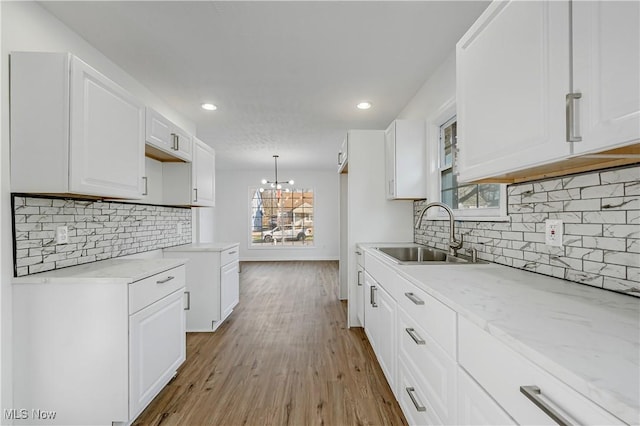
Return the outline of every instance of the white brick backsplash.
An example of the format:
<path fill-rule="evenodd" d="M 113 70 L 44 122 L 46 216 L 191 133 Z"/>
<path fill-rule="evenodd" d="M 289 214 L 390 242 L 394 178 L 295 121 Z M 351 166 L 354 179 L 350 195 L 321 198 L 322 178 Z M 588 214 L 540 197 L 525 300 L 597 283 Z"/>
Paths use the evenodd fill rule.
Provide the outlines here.
<path fill-rule="evenodd" d="M 187 208 L 143 205 L 124 203 L 21 196 L 14 196 L 14 224 L 16 231 L 14 244 L 16 248 L 15 269 L 17 276 L 21 276 L 64 267 L 183 244 L 191 243 L 191 210 Z M 69 226 L 69 244 L 56 245 L 54 240 L 56 227 L 62 225 Z M 178 223 L 182 223 L 183 234 L 178 237 L 176 230 Z"/>
<path fill-rule="evenodd" d="M 640 267 L 640 254 L 636 253 L 618 252 L 612 252 L 604 251 L 604 262 L 619 265 L 623 265 L 636 267 Z"/>
<path fill-rule="evenodd" d="M 599 198 L 616 197 L 625 195 L 624 187 L 624 183 L 616 183 L 618 184 L 613 184 L 590 187 L 582 188 L 580 198 L 585 199 Z"/>
<path fill-rule="evenodd" d="M 603 224 L 564 224 L 564 235 L 575 235 L 598 236 L 603 236 Z"/>
<path fill-rule="evenodd" d="M 632 166 L 509 186 L 507 204 L 510 223 L 479 222 L 465 221 L 458 222 L 458 230 L 465 235 L 464 246 L 476 248 L 480 259 L 572 281 L 640 297 L 640 166 Z M 424 220 L 421 230 L 416 231 L 414 236 L 415 242 L 446 249 L 448 241 L 448 222 Z M 545 219 L 560 219 L 564 224 L 563 247 L 552 247 L 544 244 Z M 414 212 L 418 211 L 425 201 L 414 202 Z"/>
<path fill-rule="evenodd" d="M 598 173 L 593 173 L 589 174 L 578 175 L 569 177 L 563 179 L 563 189 L 586 187 L 600 185 L 600 177 Z"/>

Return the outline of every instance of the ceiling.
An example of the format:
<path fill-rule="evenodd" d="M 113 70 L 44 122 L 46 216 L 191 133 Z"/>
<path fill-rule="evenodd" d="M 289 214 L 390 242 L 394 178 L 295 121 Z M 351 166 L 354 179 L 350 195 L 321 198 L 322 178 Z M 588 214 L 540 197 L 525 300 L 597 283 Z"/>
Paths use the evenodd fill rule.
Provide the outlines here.
<path fill-rule="evenodd" d="M 348 129 L 385 129 L 439 65 L 453 50 L 456 42 L 489 4 L 485 1 L 291 1 L 194 1 L 44 1 L 41 5 L 197 126 L 197 136 L 216 149 L 218 169 L 263 169 L 273 166 L 272 154 L 280 154 L 280 167 L 303 169 L 335 169 L 337 151 Z M 218 111 L 206 112 L 199 107 L 204 101 L 218 105 Z M 373 107 L 366 111 L 355 109 L 360 100 L 372 101 Z"/>

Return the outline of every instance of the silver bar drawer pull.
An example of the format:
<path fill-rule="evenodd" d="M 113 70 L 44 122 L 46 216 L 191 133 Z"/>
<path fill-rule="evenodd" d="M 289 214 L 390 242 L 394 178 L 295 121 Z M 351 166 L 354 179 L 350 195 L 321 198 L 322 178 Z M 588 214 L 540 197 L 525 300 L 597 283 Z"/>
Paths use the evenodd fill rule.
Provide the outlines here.
<path fill-rule="evenodd" d="M 232 255 L 236 253 L 236 251 L 231 251 L 227 254 Z"/>
<path fill-rule="evenodd" d="M 415 394 L 415 388 L 411 387 L 406 387 L 406 390 L 411 400 L 415 407 L 418 412 L 424 412 L 426 411 L 426 407 L 420 404 Z"/>
<path fill-rule="evenodd" d="M 185 293 L 187 297 L 187 306 L 183 309 L 186 310 L 190 310 L 190 291 L 185 291 Z"/>
<path fill-rule="evenodd" d="M 419 305 L 424 305 L 424 301 L 417 297 L 414 293 L 410 292 L 406 292 L 408 293 L 404 293 L 406 297 L 410 299 L 414 304 Z"/>
<path fill-rule="evenodd" d="M 564 416 L 560 413 L 553 407 L 541 398 L 541 391 L 539 387 L 535 386 L 520 386 L 520 391 L 531 401 L 546 414 L 557 423 L 562 426 L 569 426 L 573 424 Z"/>
<path fill-rule="evenodd" d="M 172 276 L 168 276 L 166 279 L 162 280 L 159 280 L 155 282 L 158 284 L 163 284 L 168 282 L 174 279 L 176 277 Z"/>
<path fill-rule="evenodd" d="M 357 272 L 357 284 L 358 286 L 362 286 L 363 284 L 361 280 L 362 274 L 363 271 L 359 270 Z"/>
<path fill-rule="evenodd" d="M 372 307 L 378 307 L 378 306 L 375 300 L 375 293 L 377 290 L 376 286 L 371 286 L 370 291 L 370 302 Z"/>
<path fill-rule="evenodd" d="M 425 341 L 418 335 L 414 328 L 406 328 L 405 330 L 414 341 L 417 345 L 425 345 Z"/>

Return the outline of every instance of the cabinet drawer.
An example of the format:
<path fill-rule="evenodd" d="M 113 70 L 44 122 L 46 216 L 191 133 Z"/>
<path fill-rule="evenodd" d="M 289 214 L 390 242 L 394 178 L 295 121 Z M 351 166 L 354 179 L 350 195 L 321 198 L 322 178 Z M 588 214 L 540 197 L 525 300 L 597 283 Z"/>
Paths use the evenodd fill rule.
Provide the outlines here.
<path fill-rule="evenodd" d="M 221 265 L 225 265 L 231 262 L 239 260 L 238 246 L 234 246 L 234 247 L 228 249 L 221 252 Z"/>
<path fill-rule="evenodd" d="M 395 296 L 400 307 L 422 328 L 440 345 L 449 356 L 455 359 L 456 355 L 456 316 L 455 312 L 404 278 L 396 277 Z"/>
<path fill-rule="evenodd" d="M 554 410 L 572 424 L 623 424 L 621 421 L 511 349 L 477 326 L 464 318 L 459 318 L 459 362 L 475 379 L 509 414 L 518 424 L 557 424 L 554 420 L 545 413 L 521 392 L 520 386 L 537 386 L 540 390 L 540 399 L 552 406 Z"/>
<path fill-rule="evenodd" d="M 422 380 L 418 379 L 418 375 L 407 365 L 401 357 L 398 362 L 398 387 L 397 396 L 399 404 L 404 414 L 409 425 L 430 425 L 443 424 L 427 401 L 424 390 L 422 386 Z"/>
<path fill-rule="evenodd" d="M 398 308 L 398 329 L 399 357 L 412 370 L 420 375 L 412 378 L 420 382 L 419 387 L 422 392 L 422 396 L 428 403 L 440 419 L 446 424 L 455 424 L 456 402 L 456 374 L 457 366 L 454 360 L 447 355 L 425 330 L 415 323 L 403 309 Z M 399 394 L 404 389 L 399 389 Z"/>
<path fill-rule="evenodd" d="M 180 266 L 133 283 L 129 285 L 129 314 L 132 314 L 149 305 L 163 298 L 181 288 L 185 286 L 185 265 Z"/>

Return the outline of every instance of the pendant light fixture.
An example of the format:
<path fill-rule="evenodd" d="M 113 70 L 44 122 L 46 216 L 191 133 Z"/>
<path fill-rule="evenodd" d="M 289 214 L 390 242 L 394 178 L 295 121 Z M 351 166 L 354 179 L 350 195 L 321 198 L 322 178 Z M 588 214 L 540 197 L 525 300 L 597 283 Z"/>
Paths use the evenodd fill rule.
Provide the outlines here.
<path fill-rule="evenodd" d="M 290 188 L 288 187 L 283 188 L 283 185 L 293 185 L 295 180 L 281 181 L 278 180 L 278 161 L 279 155 L 273 155 L 275 166 L 275 178 L 272 182 L 266 179 L 262 179 L 261 184 L 264 185 L 269 185 L 270 189 L 280 190 L 284 190 L 286 192 L 290 192 Z M 265 189 L 264 187 L 260 187 L 259 190 L 262 193 Z"/>

